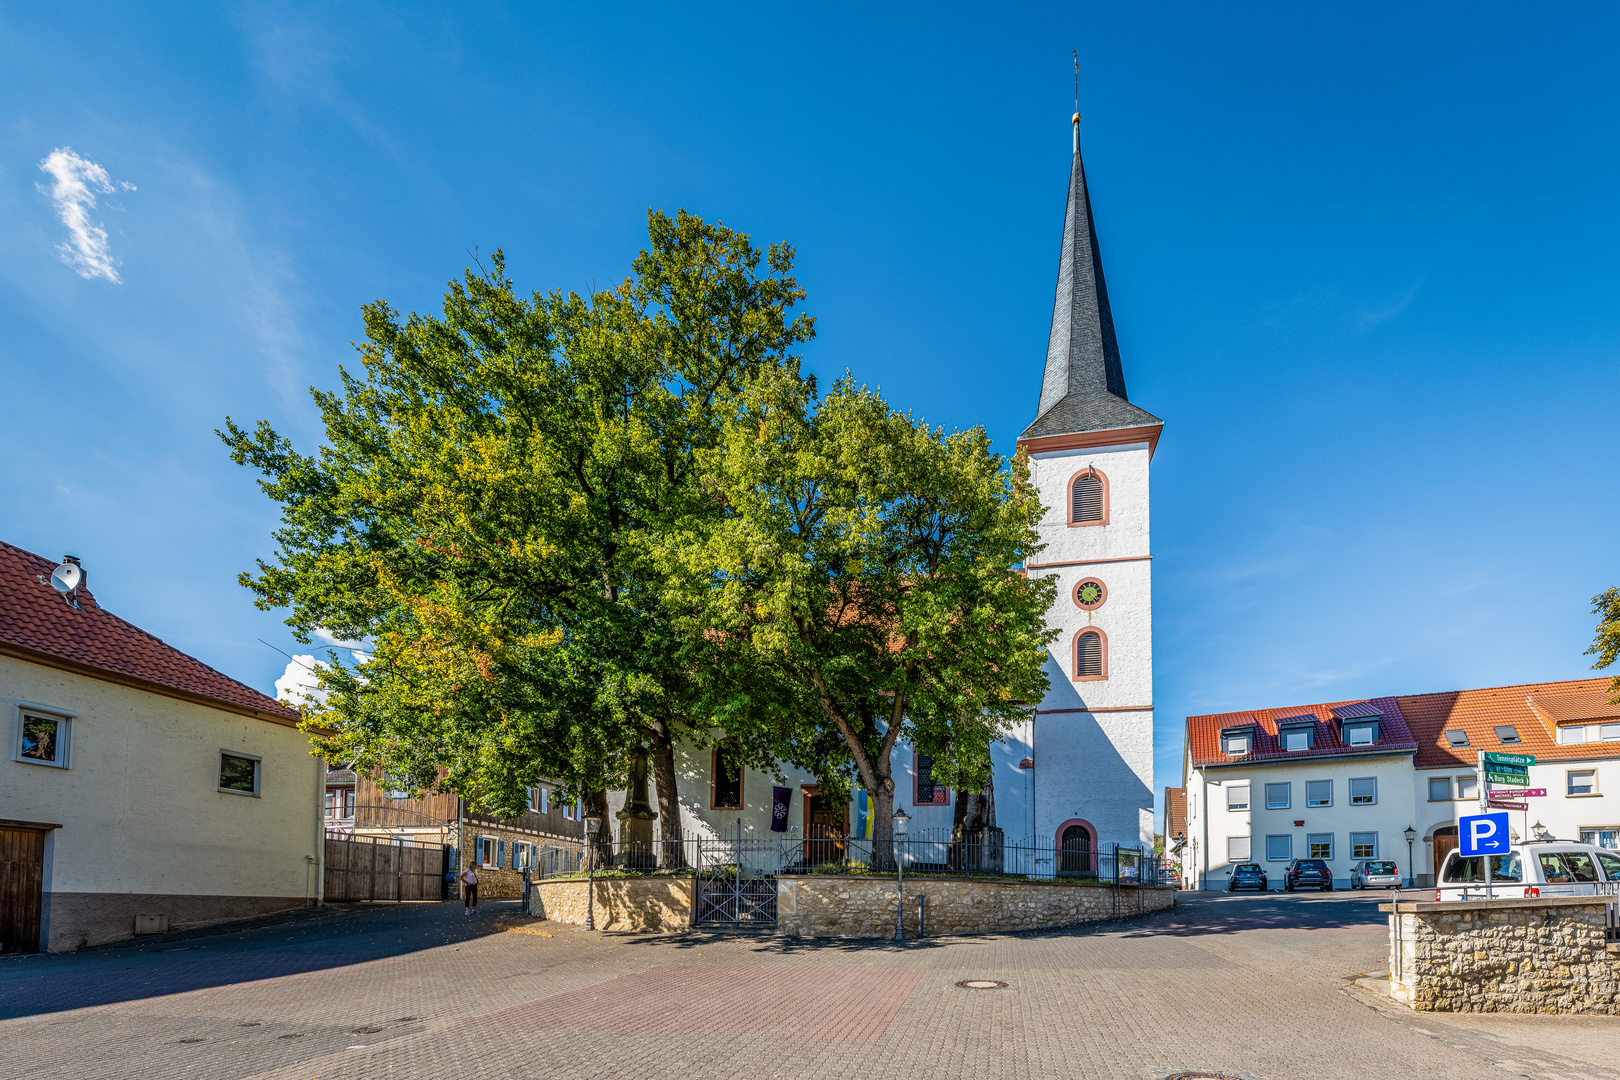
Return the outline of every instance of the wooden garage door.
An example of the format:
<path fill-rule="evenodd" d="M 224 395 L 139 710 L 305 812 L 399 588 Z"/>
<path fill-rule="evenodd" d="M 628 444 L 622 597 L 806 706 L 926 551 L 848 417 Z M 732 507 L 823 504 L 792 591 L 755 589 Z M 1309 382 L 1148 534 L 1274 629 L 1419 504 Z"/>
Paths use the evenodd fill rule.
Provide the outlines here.
<path fill-rule="evenodd" d="M 38 950 L 40 926 L 45 833 L 41 830 L 0 826 L 0 952 L 34 952 Z"/>

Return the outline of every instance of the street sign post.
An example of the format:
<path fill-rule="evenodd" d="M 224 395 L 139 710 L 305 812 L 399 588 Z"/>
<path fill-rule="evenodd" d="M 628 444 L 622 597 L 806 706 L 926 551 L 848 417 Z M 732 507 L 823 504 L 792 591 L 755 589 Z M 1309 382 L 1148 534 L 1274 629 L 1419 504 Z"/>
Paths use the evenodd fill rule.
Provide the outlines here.
<path fill-rule="evenodd" d="M 1543 788 L 1504 788 L 1491 790 L 1491 799 L 1518 799 L 1546 797 L 1547 791 Z"/>
<path fill-rule="evenodd" d="M 1532 755 L 1516 754 L 1497 752 L 1483 752 L 1483 760 L 1489 764 L 1496 764 L 1526 767 L 1536 764 L 1536 758 Z"/>
<path fill-rule="evenodd" d="M 1494 809 L 1509 810 L 1528 810 L 1528 803 L 1520 801 L 1513 801 L 1494 797 L 1489 801 L 1489 806 Z"/>
<path fill-rule="evenodd" d="M 1533 755 L 1486 751 L 1478 751 L 1476 764 L 1480 778 L 1478 786 L 1478 804 L 1482 813 L 1494 805 L 1499 797 L 1506 793 L 1501 789 L 1511 789 L 1511 794 L 1518 795 L 1520 791 L 1529 789 L 1529 768 L 1536 763 Z M 1517 805 L 1513 809 L 1528 809 Z M 1491 790 L 1494 784 L 1498 790 Z"/>

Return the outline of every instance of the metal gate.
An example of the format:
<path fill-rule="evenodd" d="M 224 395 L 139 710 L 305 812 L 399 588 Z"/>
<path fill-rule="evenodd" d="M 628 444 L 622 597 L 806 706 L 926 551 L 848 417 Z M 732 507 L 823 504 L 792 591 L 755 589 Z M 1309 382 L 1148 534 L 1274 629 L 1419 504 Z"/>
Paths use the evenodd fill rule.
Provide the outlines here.
<path fill-rule="evenodd" d="M 385 837 L 344 837 L 328 834 L 325 840 L 324 901 L 372 901 L 443 900 L 448 897 L 449 850 L 443 845 L 396 841 Z"/>
<path fill-rule="evenodd" d="M 696 840 L 694 888 L 695 898 L 694 926 L 774 926 L 777 920 L 777 873 L 783 857 L 782 844 L 776 840 L 743 840 L 740 835 L 732 840 Z"/>

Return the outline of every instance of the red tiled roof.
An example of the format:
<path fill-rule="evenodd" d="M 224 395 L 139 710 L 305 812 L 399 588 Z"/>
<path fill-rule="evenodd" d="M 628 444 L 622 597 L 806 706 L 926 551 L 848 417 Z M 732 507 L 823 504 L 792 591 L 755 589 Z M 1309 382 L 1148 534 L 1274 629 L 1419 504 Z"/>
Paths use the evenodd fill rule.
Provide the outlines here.
<path fill-rule="evenodd" d="M 1559 745 L 1556 728 L 1573 723 L 1620 720 L 1620 706 L 1608 702 L 1612 678 L 1586 679 L 1416 695 L 1396 699 L 1419 744 L 1414 764 L 1420 768 L 1475 766 L 1479 750 L 1503 750 L 1534 755 L 1539 760 L 1620 756 L 1620 742 Z M 1512 725 L 1519 733 L 1520 743 L 1502 744 L 1494 729 L 1500 725 Z M 1444 732 L 1459 728 L 1468 734 L 1468 746 L 1451 747 Z"/>
<path fill-rule="evenodd" d="M 1184 789 L 1167 787 L 1164 792 L 1165 818 L 1164 835 L 1167 843 L 1172 842 L 1176 836 L 1185 832 L 1186 824 L 1186 802 Z"/>
<path fill-rule="evenodd" d="M 57 564 L 0 540 L 0 654 L 188 699 L 196 699 L 283 724 L 297 724 L 297 712 L 213 669 L 100 607 L 86 586 L 79 587 L 77 610 L 57 592 L 48 579 Z"/>
<path fill-rule="evenodd" d="M 1368 756 L 1413 752 L 1418 747 L 1394 697 L 1386 697 L 1332 703 L 1187 717 L 1187 742 L 1194 767 L 1349 755 Z M 1339 720 L 1376 713 L 1380 718 L 1378 742 L 1369 746 L 1349 746 L 1339 740 Z M 1284 751 L 1278 743 L 1279 722 L 1306 718 L 1312 720 L 1315 731 L 1312 748 L 1301 751 Z M 1227 755 L 1221 751 L 1221 731 L 1253 725 L 1251 751 L 1243 755 Z"/>

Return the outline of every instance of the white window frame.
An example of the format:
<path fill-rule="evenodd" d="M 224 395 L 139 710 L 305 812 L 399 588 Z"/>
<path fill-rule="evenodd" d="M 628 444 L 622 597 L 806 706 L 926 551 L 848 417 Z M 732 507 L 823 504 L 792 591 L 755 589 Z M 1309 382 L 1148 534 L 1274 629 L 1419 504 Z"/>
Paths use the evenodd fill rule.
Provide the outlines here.
<path fill-rule="evenodd" d="M 1292 784 L 1288 781 L 1282 782 L 1269 782 L 1264 784 L 1265 800 L 1265 808 L 1269 810 L 1291 808 L 1291 792 Z M 1282 801 L 1274 803 L 1272 797 L 1273 788 L 1281 788 L 1283 793 Z"/>
<path fill-rule="evenodd" d="M 1306 838 L 1306 858 L 1333 861 L 1335 850 L 1335 833 L 1307 833 Z M 1313 849 L 1325 836 L 1328 854 L 1324 855 L 1317 855 Z"/>
<path fill-rule="evenodd" d="M 1245 781 L 1240 784 L 1231 784 L 1227 786 L 1227 808 L 1229 812 L 1239 812 L 1248 811 L 1252 804 L 1252 795 L 1249 782 Z M 1243 805 L 1235 805 L 1235 797 L 1239 791 L 1243 792 Z"/>
<path fill-rule="evenodd" d="M 1378 742 L 1379 726 L 1376 720 L 1345 723 L 1342 729 L 1345 736 L 1344 742 L 1348 746 L 1371 746 Z M 1360 741 L 1355 738 L 1356 734 L 1366 732 L 1369 737 Z"/>
<path fill-rule="evenodd" d="M 1563 745 L 1581 745 L 1589 742 L 1589 727 L 1585 725 L 1571 725 L 1559 729 L 1559 743 Z"/>
<path fill-rule="evenodd" d="M 1305 725 L 1291 725 L 1280 728 L 1278 736 L 1278 741 L 1281 748 L 1286 752 L 1301 752 L 1311 750 L 1314 744 L 1314 727 Z M 1304 735 L 1304 745 L 1297 747 L 1288 746 L 1289 737 L 1294 735 Z"/>
<path fill-rule="evenodd" d="M 1360 806 L 1377 805 L 1378 801 L 1377 784 L 1377 776 L 1371 777 L 1356 777 L 1347 779 L 1347 795 L 1350 806 Z M 1355 795 L 1353 786 L 1359 781 L 1369 781 L 1372 785 L 1372 794 L 1370 798 L 1360 799 Z"/>
<path fill-rule="evenodd" d="M 1461 800 L 1475 800 L 1478 796 L 1478 777 L 1474 774 L 1462 774 L 1455 777 L 1456 789 L 1456 799 Z M 1469 785 L 1469 790 L 1464 790 L 1464 784 Z"/>
<path fill-rule="evenodd" d="M 257 798 L 261 797 L 262 787 L 262 756 L 221 748 L 216 764 L 216 774 L 217 790 L 221 793 Z M 224 763 L 227 757 L 253 761 L 253 788 L 251 792 L 223 786 Z"/>
<path fill-rule="evenodd" d="M 1251 857 L 1252 851 L 1252 842 L 1250 836 L 1228 836 L 1227 841 L 1227 863 L 1243 863 L 1252 861 Z M 1237 844 L 1241 846 L 1242 855 L 1235 854 Z"/>
<path fill-rule="evenodd" d="M 1599 725 L 1599 741 L 1615 741 L 1620 740 L 1620 723 L 1604 723 Z"/>
<path fill-rule="evenodd" d="M 1267 862 L 1288 862 L 1292 860 L 1292 834 L 1271 834 L 1266 836 L 1266 842 L 1265 853 Z M 1274 840 L 1284 841 L 1285 853 L 1280 856 L 1273 856 L 1272 851 L 1272 844 Z"/>
<path fill-rule="evenodd" d="M 1429 776 L 1428 781 L 1428 796 L 1427 801 L 1432 802 L 1452 801 L 1454 797 L 1454 790 L 1452 776 Z M 1439 797 L 1435 796 L 1436 782 L 1443 782 L 1445 786 L 1445 794 Z"/>
<path fill-rule="evenodd" d="M 1574 798 L 1600 797 L 1601 793 L 1598 787 L 1598 771 L 1595 767 L 1590 769 L 1574 769 L 1566 770 L 1566 798 Z M 1582 792 L 1576 792 L 1572 790 L 1574 778 L 1579 775 L 1590 776 L 1590 790 Z"/>
<path fill-rule="evenodd" d="M 1237 756 L 1249 753 L 1252 747 L 1252 731 L 1245 730 L 1240 732 L 1222 733 L 1222 752 L 1229 755 Z M 1233 749 L 1234 742 L 1242 741 L 1242 749 Z"/>
<path fill-rule="evenodd" d="M 1351 858 L 1358 861 L 1378 859 L 1379 841 L 1378 832 L 1350 832 L 1349 839 L 1351 850 Z M 1357 853 L 1357 837 L 1371 837 L 1371 853 L 1364 855 Z"/>
<path fill-rule="evenodd" d="M 1306 808 L 1332 807 L 1333 803 L 1333 779 L 1306 781 Z M 1328 793 L 1326 801 L 1314 803 L 1311 799 L 1310 790 L 1312 784 L 1328 784 Z"/>
<path fill-rule="evenodd" d="M 20 700 L 16 702 L 12 759 L 20 762 L 50 768 L 71 769 L 73 732 L 74 722 L 78 714 L 71 711 Z M 57 722 L 57 760 L 47 761 L 22 755 L 24 725 L 28 717 Z"/>

